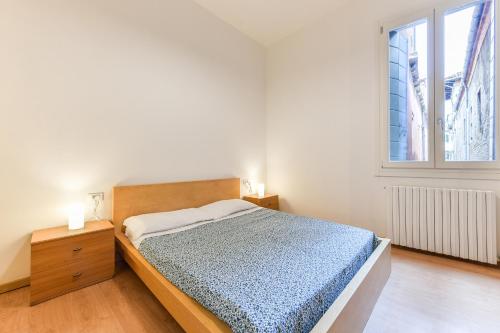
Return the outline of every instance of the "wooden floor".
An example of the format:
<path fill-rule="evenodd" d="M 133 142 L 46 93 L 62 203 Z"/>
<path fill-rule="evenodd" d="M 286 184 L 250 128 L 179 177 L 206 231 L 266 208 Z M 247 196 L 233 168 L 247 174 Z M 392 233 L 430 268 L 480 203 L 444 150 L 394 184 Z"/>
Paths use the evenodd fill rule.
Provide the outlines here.
<path fill-rule="evenodd" d="M 392 248 L 392 274 L 379 299 L 366 328 L 364 333 L 382 333 L 399 332 L 410 333 L 433 332 L 454 333 L 469 332 L 479 333 L 500 332 L 500 273 L 499 269 L 433 256 Z"/>
<path fill-rule="evenodd" d="M 113 279 L 51 300 L 32 307 L 29 306 L 29 287 L 23 288 L 0 295 L 0 332 L 45 333 L 109 333 L 132 332 L 136 333 L 184 332 L 180 327 L 133 272 L 125 264 L 117 268 L 117 273 Z"/>
<path fill-rule="evenodd" d="M 368 324 L 365 333 L 410 332 L 482 332 L 500 332 L 500 270 L 407 251 L 393 248 L 393 271 Z M 0 295 L 0 332 L 48 332 L 52 333 L 93 332 L 113 333 L 118 332 L 182 332 L 182 330 L 128 267 L 119 269 L 114 279 L 55 299 L 29 308 L 29 287 Z"/>

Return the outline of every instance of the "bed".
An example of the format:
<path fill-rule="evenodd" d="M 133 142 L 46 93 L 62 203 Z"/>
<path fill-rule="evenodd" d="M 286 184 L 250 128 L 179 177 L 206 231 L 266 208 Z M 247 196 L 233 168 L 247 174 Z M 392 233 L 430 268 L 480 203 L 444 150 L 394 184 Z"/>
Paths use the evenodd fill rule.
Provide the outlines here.
<path fill-rule="evenodd" d="M 259 300 L 267 300 L 257 307 L 263 313 L 271 313 L 274 307 L 271 302 L 282 305 L 293 299 L 295 308 L 300 308 L 301 312 L 295 311 L 293 317 L 284 317 L 280 312 L 272 319 L 281 322 L 277 327 L 282 330 L 322 332 L 362 332 L 380 293 L 390 273 L 390 241 L 376 238 L 367 231 L 264 209 L 256 209 L 240 216 L 226 218 L 219 222 L 206 224 L 180 233 L 149 238 L 136 248 L 124 234 L 123 221 L 129 217 L 149 213 L 164 212 L 200 206 L 221 200 L 240 198 L 240 179 L 223 179 L 218 180 L 116 187 L 113 191 L 113 218 L 118 246 L 125 260 L 186 332 L 274 331 L 259 315 L 259 311 L 247 310 L 255 305 L 244 299 L 238 300 L 238 280 L 251 295 L 259 294 Z M 331 285 L 317 277 L 326 276 L 325 272 L 331 272 L 332 277 L 344 277 L 346 281 L 341 281 Z M 350 249 L 358 249 L 348 259 L 345 267 L 340 264 L 344 257 L 336 257 L 339 252 L 349 252 Z M 251 284 L 267 273 L 274 277 L 267 283 Z M 300 253 L 315 252 L 314 257 L 305 254 L 303 258 L 318 258 L 318 262 L 308 260 L 302 264 Z M 246 261 L 244 254 L 257 248 L 260 250 Z M 232 283 L 214 285 L 209 283 L 213 279 Z M 272 262 L 263 259 L 280 255 L 282 259 Z M 322 274 L 306 274 L 310 270 L 323 270 Z M 293 263 L 295 268 L 279 265 L 283 262 Z M 303 320 L 304 316 L 314 318 L 313 323 Z M 344 237 L 335 242 L 327 242 L 336 237 Z M 286 239 L 293 239 L 293 244 L 285 243 Z M 295 292 L 304 289 L 311 294 Z M 203 255 L 211 260 L 198 260 Z M 245 233 L 233 232 L 246 228 Z M 280 277 L 285 277 L 290 281 L 280 281 Z M 206 255 L 215 250 L 216 256 Z M 282 294 L 295 296 L 286 298 Z M 195 266 L 199 269 L 188 271 Z M 166 249 L 162 255 L 157 254 Z"/>

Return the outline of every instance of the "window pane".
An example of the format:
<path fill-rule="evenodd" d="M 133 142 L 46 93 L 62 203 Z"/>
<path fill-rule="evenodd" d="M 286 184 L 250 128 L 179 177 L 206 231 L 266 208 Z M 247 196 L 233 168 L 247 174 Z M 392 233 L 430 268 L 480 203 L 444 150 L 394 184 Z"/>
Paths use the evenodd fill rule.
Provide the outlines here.
<path fill-rule="evenodd" d="M 389 32 L 389 114 L 390 126 L 389 130 L 390 146 L 390 161 L 428 161 L 428 75 L 427 60 L 428 52 L 427 31 L 428 27 L 427 20 L 422 20 Z"/>
<path fill-rule="evenodd" d="M 494 1 L 482 1 L 470 6 L 451 11 L 446 14 L 444 20 L 444 47 L 445 117 L 444 121 L 445 153 L 445 161 L 491 161 L 496 159 L 495 152 L 495 93 L 494 14 Z"/>

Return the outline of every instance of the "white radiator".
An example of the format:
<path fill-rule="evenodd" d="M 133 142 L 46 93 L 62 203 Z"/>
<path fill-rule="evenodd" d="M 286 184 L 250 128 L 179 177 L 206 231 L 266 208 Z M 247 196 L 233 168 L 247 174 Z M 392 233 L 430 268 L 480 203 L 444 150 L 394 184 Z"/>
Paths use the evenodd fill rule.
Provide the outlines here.
<path fill-rule="evenodd" d="M 393 244 L 462 258 L 497 265 L 496 231 L 496 200 L 495 193 L 490 191 L 465 190 L 413 187 L 391 186 L 388 192 L 388 213 L 389 221 L 388 229 Z"/>

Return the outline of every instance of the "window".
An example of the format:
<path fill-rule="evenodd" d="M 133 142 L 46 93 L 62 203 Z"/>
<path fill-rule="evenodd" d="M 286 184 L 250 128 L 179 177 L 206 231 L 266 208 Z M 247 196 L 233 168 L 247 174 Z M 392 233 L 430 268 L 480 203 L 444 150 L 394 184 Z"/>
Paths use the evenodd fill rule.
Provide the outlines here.
<path fill-rule="evenodd" d="M 496 83 L 495 49 L 496 45 L 495 0 L 482 0 L 465 3 L 455 1 L 455 5 L 434 9 L 422 15 L 382 26 L 383 77 L 382 116 L 382 167 L 441 168 L 500 168 L 497 159 L 497 127 L 495 87 Z"/>
<path fill-rule="evenodd" d="M 390 161 L 428 161 L 428 144 L 427 140 L 428 132 L 427 51 L 427 21 L 426 19 L 389 31 L 389 89 L 390 95 L 389 99 L 390 133 Z"/>

